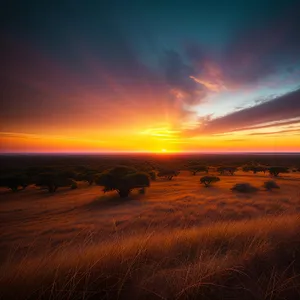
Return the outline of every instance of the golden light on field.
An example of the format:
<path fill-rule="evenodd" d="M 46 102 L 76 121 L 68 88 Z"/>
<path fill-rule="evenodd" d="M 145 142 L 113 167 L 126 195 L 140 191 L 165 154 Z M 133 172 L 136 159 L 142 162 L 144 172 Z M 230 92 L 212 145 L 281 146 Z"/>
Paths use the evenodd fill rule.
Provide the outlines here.
<path fill-rule="evenodd" d="M 166 153 L 168 151 L 166 149 L 162 149 L 161 152 Z"/>

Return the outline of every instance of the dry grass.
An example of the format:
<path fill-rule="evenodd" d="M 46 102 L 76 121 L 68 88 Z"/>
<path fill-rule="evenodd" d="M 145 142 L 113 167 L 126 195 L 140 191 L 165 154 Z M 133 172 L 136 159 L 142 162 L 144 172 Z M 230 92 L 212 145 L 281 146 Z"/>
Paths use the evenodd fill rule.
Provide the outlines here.
<path fill-rule="evenodd" d="M 258 187 L 267 179 L 248 175 L 222 176 L 218 186 L 207 189 L 200 186 L 199 177 L 182 174 L 171 182 L 158 181 L 142 196 L 134 195 L 129 202 L 110 201 L 112 194 L 99 197 L 100 187 L 82 187 L 73 191 L 63 191 L 51 197 L 33 189 L 19 194 L 4 194 L 0 203 L 1 223 L 0 244 L 1 253 L 0 282 L 0 298 L 7 299 L 245 299 L 300 299 L 300 218 L 298 211 L 300 203 L 298 178 L 280 179 L 281 190 L 271 193 L 261 190 L 254 195 L 236 195 L 228 189 L 241 178 Z"/>
<path fill-rule="evenodd" d="M 46 298 L 55 299 L 114 299 L 119 298 L 168 299 L 229 299 L 242 297 L 246 299 L 282 299 L 282 297 L 300 297 L 300 217 L 296 215 L 263 218 L 250 221 L 216 223 L 201 228 L 175 230 L 170 232 L 149 231 L 148 235 L 122 236 L 100 245 L 92 245 L 88 239 L 83 244 L 76 247 L 61 246 L 54 254 L 49 252 L 36 258 L 23 259 L 16 263 L 11 262 L 1 265 L 1 285 L 4 299 L 42 299 Z"/>

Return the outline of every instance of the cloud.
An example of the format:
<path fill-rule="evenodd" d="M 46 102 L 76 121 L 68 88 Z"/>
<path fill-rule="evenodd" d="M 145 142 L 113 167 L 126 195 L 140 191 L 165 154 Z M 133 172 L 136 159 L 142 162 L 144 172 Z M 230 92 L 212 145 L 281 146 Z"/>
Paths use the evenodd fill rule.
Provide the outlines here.
<path fill-rule="evenodd" d="M 183 128 L 186 124 L 190 125 L 196 116 L 191 107 L 202 102 L 206 96 L 239 86 L 251 84 L 277 72 L 278 67 L 284 66 L 289 76 L 295 80 L 300 79 L 300 40 L 298 36 L 300 29 L 299 11 L 293 6 L 274 18 L 272 13 L 266 13 L 274 19 L 257 24 L 250 24 L 252 28 L 257 25 L 256 29 L 239 28 L 239 35 L 234 25 L 232 36 L 218 50 L 219 44 L 210 47 L 215 25 L 208 14 L 208 22 L 198 16 L 198 11 L 191 6 L 176 6 L 189 11 L 186 17 L 182 17 L 180 30 L 175 29 L 178 24 L 178 18 L 169 18 L 174 12 L 174 6 L 166 5 L 164 13 L 168 13 L 162 23 L 152 18 L 147 29 L 153 28 L 153 41 L 157 42 L 155 54 L 151 57 L 144 56 L 144 50 L 137 32 L 144 31 L 137 20 L 147 18 L 149 12 L 147 8 L 136 12 L 136 4 L 130 3 L 122 9 L 114 3 L 99 1 L 92 5 L 71 1 L 61 1 L 59 7 L 43 2 L 30 1 L 17 10 L 13 6 L 6 15 L 4 43 L 0 57 L 2 71 L 0 87 L 3 92 L 0 110 L 1 124 L 1 131 L 17 131 L 35 128 L 56 131 L 66 127 L 71 133 L 84 127 L 88 130 L 94 129 L 105 130 L 113 127 L 122 129 L 136 122 L 136 127 L 147 122 L 154 126 L 161 121 L 173 122 L 175 128 Z M 200 121 L 205 125 L 195 132 L 220 132 L 261 125 L 268 120 L 282 120 L 299 113 L 295 102 L 292 110 L 287 102 L 278 107 L 277 114 L 268 107 L 269 116 L 266 112 L 261 112 L 263 104 L 257 103 L 261 109 L 253 114 L 249 121 L 250 108 L 241 118 L 237 112 L 230 115 L 224 120 L 211 117 Z M 188 35 L 201 25 L 205 30 L 194 35 Z M 161 63 L 157 70 L 150 62 L 160 59 Z M 189 23 L 192 10 L 197 12 L 193 21 Z M 195 36 L 189 41 L 185 40 L 185 36 Z M 172 50 L 164 51 L 165 44 Z M 203 14 L 207 15 L 207 9 L 203 7 Z M 267 107 L 273 101 L 268 98 Z M 205 32 L 210 38 L 202 37 Z M 178 17 L 182 14 L 179 8 Z"/>
<path fill-rule="evenodd" d="M 204 96 L 206 92 L 205 85 L 196 82 L 190 77 L 196 74 L 195 69 L 190 65 L 184 62 L 182 57 L 178 52 L 171 50 L 165 51 L 164 56 L 162 60 L 162 66 L 164 71 L 165 77 L 167 83 L 170 87 L 171 91 L 176 98 L 181 100 L 186 103 L 190 104 L 194 104 L 199 102 Z"/>
<path fill-rule="evenodd" d="M 284 133 L 293 133 L 300 134 L 300 128 L 296 129 L 292 129 L 282 130 L 274 132 L 265 132 L 251 133 L 247 135 L 251 135 L 256 136 L 262 135 L 266 136 L 271 135 L 280 135 Z"/>
<path fill-rule="evenodd" d="M 224 133 L 232 131 L 239 131 L 249 129 L 249 127 L 256 126 L 269 122 L 283 122 L 286 120 L 299 117 L 300 113 L 300 89 L 267 102 L 265 102 L 256 106 L 240 110 L 221 117 L 209 120 L 200 127 L 200 128 L 190 131 L 190 134 L 211 134 Z"/>
<path fill-rule="evenodd" d="M 226 74 L 226 79 L 236 83 L 248 84 L 251 83 L 257 83 L 262 79 L 274 74 L 280 70 L 281 73 L 283 70 L 287 73 L 293 72 L 299 67 L 300 59 L 300 41 L 298 37 L 300 29 L 300 5 L 299 1 L 291 1 L 288 5 L 284 6 L 282 4 L 277 7 L 278 13 L 271 18 L 266 20 L 259 26 L 251 26 L 250 29 L 242 31 L 236 35 L 223 54 L 221 61 L 222 67 Z M 271 10 L 276 8 L 270 7 L 269 10 Z"/>
<path fill-rule="evenodd" d="M 61 45 L 58 50 L 62 52 L 60 57 L 56 57 L 53 52 L 49 53 L 39 45 L 37 46 L 19 39 L 15 39 L 12 35 L 6 35 L 0 58 L 0 63 L 2 67 L 1 82 L 2 97 L 0 113 L 1 120 L 3 121 L 1 130 L 10 131 L 16 131 L 21 128 L 29 130 L 29 126 L 38 128 L 45 127 L 57 129 L 62 127 L 76 130 L 84 125 L 96 127 L 118 122 L 130 117 L 137 121 L 142 114 L 153 113 L 157 115 L 163 112 L 167 101 L 162 101 L 170 93 L 159 75 L 139 61 L 138 57 L 124 36 L 112 26 L 105 27 L 108 41 L 102 40 L 101 48 L 98 41 L 87 38 L 83 39 L 79 32 L 74 41 L 68 45 Z M 67 58 L 62 61 L 62 57 L 66 56 L 68 51 L 71 58 Z"/>
<path fill-rule="evenodd" d="M 298 38 L 300 29 L 300 1 L 292 1 L 285 5 L 279 1 L 272 2 L 272 6 L 266 5 L 263 10 L 262 7 L 267 3 L 262 3 L 261 12 L 265 17 L 256 24 L 252 24 L 241 28 L 238 28 L 231 38 L 218 52 L 195 41 L 190 43 L 185 46 L 185 54 L 192 66 L 195 75 L 192 75 L 194 80 L 205 85 L 210 91 L 218 91 L 230 88 L 260 84 L 262 80 L 275 75 L 281 76 L 280 81 L 283 82 L 284 76 L 291 78 L 294 76 L 294 81 L 299 80 L 300 60 L 300 39 Z"/>
<path fill-rule="evenodd" d="M 243 142 L 247 139 L 238 138 L 236 139 L 227 139 L 223 141 L 227 142 L 229 141 L 232 142 Z"/>
<path fill-rule="evenodd" d="M 267 124 L 265 124 L 254 126 L 244 127 L 243 130 L 253 130 L 269 128 L 282 126 L 291 125 L 299 124 L 300 126 L 300 119 L 298 118 L 294 118 L 286 121 L 281 121 L 271 122 Z"/>

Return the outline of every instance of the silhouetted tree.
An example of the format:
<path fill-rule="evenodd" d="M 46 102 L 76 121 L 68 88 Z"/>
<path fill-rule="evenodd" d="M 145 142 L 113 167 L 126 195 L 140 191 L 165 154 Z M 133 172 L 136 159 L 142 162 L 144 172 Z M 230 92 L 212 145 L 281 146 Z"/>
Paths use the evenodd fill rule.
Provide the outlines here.
<path fill-rule="evenodd" d="M 29 180 L 28 178 L 16 175 L 11 175 L 13 176 L 9 176 L 0 178 L 0 186 L 8 188 L 15 192 L 18 191 L 18 190 L 20 186 L 23 190 L 24 189 L 28 186 L 29 182 Z"/>
<path fill-rule="evenodd" d="M 220 178 L 215 176 L 203 176 L 205 177 L 200 178 L 200 183 L 205 185 L 205 187 L 207 187 L 211 185 L 213 183 L 220 181 Z"/>
<path fill-rule="evenodd" d="M 71 170 L 62 170 L 58 172 L 57 171 L 57 175 L 60 177 L 62 177 L 76 180 L 78 174 L 75 172 Z"/>
<path fill-rule="evenodd" d="M 237 171 L 237 167 L 227 167 L 221 166 L 223 167 L 218 167 L 217 170 L 218 173 L 219 171 L 220 175 L 224 175 L 226 172 L 230 174 L 231 175 L 235 175 L 233 174 Z"/>
<path fill-rule="evenodd" d="M 188 168 L 191 172 L 194 176 L 195 175 L 199 172 L 204 172 L 208 173 L 209 169 L 208 167 L 199 165 L 195 165 L 193 166 L 189 166 Z"/>
<path fill-rule="evenodd" d="M 77 188 L 77 183 L 73 180 L 69 178 L 65 177 L 61 175 L 50 173 L 44 173 L 37 176 L 35 184 L 39 187 L 45 188 L 50 192 L 48 193 L 53 193 L 60 187 L 65 187 L 69 186 L 72 190 L 73 189 Z"/>
<path fill-rule="evenodd" d="M 159 177 L 163 177 L 169 180 L 172 180 L 172 178 L 178 176 L 180 172 L 175 170 L 160 170 L 157 175 Z"/>
<path fill-rule="evenodd" d="M 149 174 L 142 172 L 138 172 L 135 168 L 124 166 L 118 166 L 108 170 L 100 174 L 95 180 L 96 184 L 104 187 L 103 192 L 111 191 L 115 191 L 114 190 L 118 192 L 119 196 L 123 198 L 128 197 L 131 191 L 136 188 L 144 188 L 150 186 Z"/>
<path fill-rule="evenodd" d="M 93 185 L 91 184 L 95 183 L 95 180 L 97 177 L 101 172 L 99 172 L 96 170 L 86 170 L 84 171 L 86 172 L 77 174 L 76 179 L 78 181 L 83 181 L 88 182 L 89 185 Z"/>
<path fill-rule="evenodd" d="M 268 167 L 256 165 L 256 166 L 247 165 L 249 166 L 245 166 L 242 168 L 244 172 L 247 172 L 252 171 L 254 175 L 255 174 L 259 172 L 261 172 L 266 173 L 264 172 L 268 171 Z"/>
<path fill-rule="evenodd" d="M 271 176 L 275 176 L 276 177 L 281 173 L 287 173 L 289 172 L 288 168 L 280 166 L 274 166 L 272 167 L 271 167 L 268 169 Z"/>

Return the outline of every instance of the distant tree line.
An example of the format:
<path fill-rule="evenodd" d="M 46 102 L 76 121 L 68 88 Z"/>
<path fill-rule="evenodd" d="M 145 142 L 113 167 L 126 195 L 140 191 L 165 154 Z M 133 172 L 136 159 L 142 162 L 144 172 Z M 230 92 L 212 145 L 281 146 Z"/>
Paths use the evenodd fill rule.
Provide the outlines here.
<path fill-rule="evenodd" d="M 220 175 L 229 175 L 233 176 L 239 169 L 245 172 L 264 173 L 268 172 L 272 177 L 277 177 L 281 174 L 288 173 L 290 168 L 283 166 L 271 166 L 263 165 L 254 161 L 250 162 L 239 167 L 237 164 L 225 165 L 209 166 L 207 162 L 202 160 L 192 160 L 188 161 L 183 164 L 179 159 L 173 167 L 171 162 L 148 160 L 141 161 L 133 159 L 131 160 L 124 160 L 124 165 L 113 165 L 112 162 L 100 164 L 94 167 L 87 165 L 72 165 L 38 166 L 28 167 L 24 169 L 12 169 L 1 173 L 0 180 L 0 187 L 5 187 L 15 192 L 26 189 L 27 186 L 32 185 L 46 190 L 50 193 L 55 193 L 60 187 L 68 187 L 75 190 L 78 186 L 78 182 L 85 182 L 90 186 L 95 184 L 103 187 L 103 192 L 116 191 L 120 197 L 126 197 L 130 194 L 132 190 L 137 189 L 143 194 L 146 188 L 150 186 L 150 182 L 160 178 L 171 180 L 179 175 L 181 170 L 189 171 L 194 177 L 199 173 L 204 173 L 207 175 L 200 178 L 200 183 L 207 187 L 219 181 L 221 178 L 208 173 L 216 172 Z M 265 187 L 268 190 L 276 188 L 274 184 L 269 182 Z M 291 171 L 296 172 L 300 171 L 300 168 L 294 167 Z M 232 190 L 242 189 L 239 186 Z"/>

